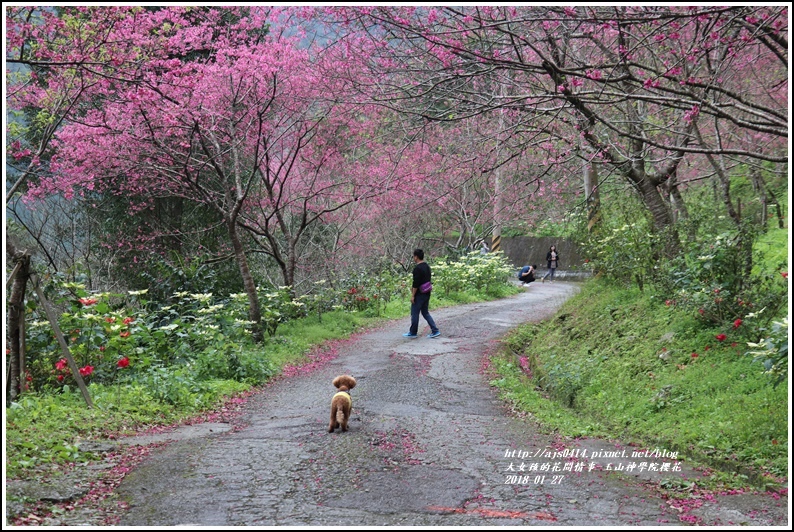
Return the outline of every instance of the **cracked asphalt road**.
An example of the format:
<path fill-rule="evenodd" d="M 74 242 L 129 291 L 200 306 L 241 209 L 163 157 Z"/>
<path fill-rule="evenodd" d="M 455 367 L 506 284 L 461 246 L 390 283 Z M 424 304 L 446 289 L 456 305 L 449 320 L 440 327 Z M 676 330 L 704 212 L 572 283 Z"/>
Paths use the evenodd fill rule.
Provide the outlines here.
<path fill-rule="evenodd" d="M 277 381 L 247 402 L 240 429 L 174 441 L 156 452 L 126 477 L 115 493 L 130 504 L 119 526 L 329 526 L 352 525 L 393 526 L 551 525 L 592 526 L 681 524 L 680 513 L 648 486 L 658 482 L 660 473 L 626 474 L 588 469 L 588 460 L 524 458 L 518 453 L 618 449 L 621 445 L 593 440 L 561 442 L 539 432 L 531 419 L 514 415 L 497 397 L 482 371 L 484 358 L 506 332 L 520 323 L 548 319 L 578 288 L 575 283 L 558 282 L 533 285 L 517 296 L 497 301 L 444 309 L 430 308 L 443 336 L 428 340 L 426 325 L 420 318 L 420 338 L 403 339 L 409 323 L 407 305 L 405 318 L 356 336 L 341 349 L 338 357 L 318 369 Z M 786 524 L 784 512 L 768 506 L 773 501 L 728 499 L 699 507 L 702 524 Z M 327 433 L 333 377 L 346 372 L 358 378 L 349 433 Z M 564 467 L 586 466 L 582 471 L 568 470 L 553 471 L 554 464 Z M 685 468 L 667 475 L 685 476 L 693 472 Z"/>

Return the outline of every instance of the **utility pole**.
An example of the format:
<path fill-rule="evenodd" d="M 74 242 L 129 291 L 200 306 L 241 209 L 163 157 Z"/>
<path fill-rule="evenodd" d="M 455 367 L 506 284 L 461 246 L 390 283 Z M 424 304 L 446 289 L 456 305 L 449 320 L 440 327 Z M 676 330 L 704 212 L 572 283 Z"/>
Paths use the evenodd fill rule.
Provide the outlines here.
<path fill-rule="evenodd" d="M 501 189 L 501 166 L 495 170 L 494 203 L 494 227 L 492 235 L 492 240 L 490 248 L 492 253 L 500 250 L 501 240 L 501 213 L 503 209 L 503 205 L 504 201 Z"/>
<path fill-rule="evenodd" d="M 500 106 L 497 136 L 496 159 L 496 167 L 494 175 L 495 182 L 494 185 L 494 227 L 492 235 L 491 252 L 499 251 L 501 247 L 502 217 L 502 213 L 504 209 L 504 201 L 502 191 L 502 169 L 500 161 L 502 142 L 502 137 L 505 129 L 504 108 Z M 504 104 L 505 84 L 499 80 L 499 94 L 500 104 Z"/>

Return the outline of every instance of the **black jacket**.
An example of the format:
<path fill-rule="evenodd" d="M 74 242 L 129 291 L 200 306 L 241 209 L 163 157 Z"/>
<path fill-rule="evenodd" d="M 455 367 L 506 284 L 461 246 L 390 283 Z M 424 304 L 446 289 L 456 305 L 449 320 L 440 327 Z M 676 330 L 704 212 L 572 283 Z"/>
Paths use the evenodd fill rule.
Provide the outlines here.
<path fill-rule="evenodd" d="M 418 289 L 423 283 L 431 281 L 431 270 L 429 266 L 426 262 L 420 262 L 414 266 L 413 273 L 413 280 L 412 287 Z"/>

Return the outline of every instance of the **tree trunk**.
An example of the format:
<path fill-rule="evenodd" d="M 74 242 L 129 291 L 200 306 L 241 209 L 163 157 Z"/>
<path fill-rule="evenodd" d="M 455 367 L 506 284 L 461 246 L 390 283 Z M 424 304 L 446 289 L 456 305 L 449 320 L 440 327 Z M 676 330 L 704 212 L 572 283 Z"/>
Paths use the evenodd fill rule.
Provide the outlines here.
<path fill-rule="evenodd" d="M 680 245 L 677 234 L 674 227 L 671 212 L 668 206 L 658 188 L 656 183 L 646 175 L 639 176 L 633 171 L 629 173 L 629 178 L 635 185 L 640 194 L 643 203 L 652 216 L 654 232 L 661 235 L 667 235 L 666 242 L 664 248 L 664 254 L 668 257 L 672 257 L 680 254 Z"/>
<path fill-rule="evenodd" d="M 588 222 L 587 223 L 588 232 L 592 233 L 597 231 L 601 222 L 600 201 L 600 197 L 598 185 L 598 177 L 595 165 L 591 161 L 585 160 L 584 165 L 584 184 L 586 203 L 586 209 Z"/>
<path fill-rule="evenodd" d="M 249 302 L 249 320 L 254 324 L 252 328 L 254 340 L 258 343 L 264 339 L 261 321 L 261 310 L 255 283 L 251 274 L 243 246 L 240 240 L 236 223 L 232 221 L 227 223 L 227 226 L 233 250 L 239 267 L 245 290 L 248 296 Z"/>
<path fill-rule="evenodd" d="M 761 231 L 766 232 L 767 231 L 768 217 L 768 200 L 765 185 L 757 167 L 752 167 L 750 171 L 750 175 L 753 185 L 754 190 L 758 193 L 761 205 L 760 223 Z"/>
<path fill-rule="evenodd" d="M 7 251 L 20 268 L 16 269 L 9 301 L 8 318 L 8 348 L 9 370 L 7 382 L 6 399 L 7 406 L 18 398 L 22 390 L 22 363 L 24 340 L 24 305 L 25 293 L 29 275 L 29 269 L 30 255 L 26 252 L 21 252 L 16 249 L 13 244 L 7 241 Z"/>
<path fill-rule="evenodd" d="M 688 210 L 678 187 L 677 183 L 673 183 L 670 187 L 670 197 L 674 224 L 677 223 L 688 218 Z"/>
<path fill-rule="evenodd" d="M 776 206 L 776 210 L 778 222 L 778 226 L 780 230 L 784 228 L 784 218 L 783 214 L 782 209 L 779 203 L 776 203 L 775 206 Z"/>
<path fill-rule="evenodd" d="M 291 297 L 295 297 L 294 287 L 295 279 L 295 273 L 297 266 L 297 250 L 298 240 L 296 238 L 288 240 L 287 261 L 287 267 L 284 272 L 284 277 L 285 285 L 289 287 Z"/>

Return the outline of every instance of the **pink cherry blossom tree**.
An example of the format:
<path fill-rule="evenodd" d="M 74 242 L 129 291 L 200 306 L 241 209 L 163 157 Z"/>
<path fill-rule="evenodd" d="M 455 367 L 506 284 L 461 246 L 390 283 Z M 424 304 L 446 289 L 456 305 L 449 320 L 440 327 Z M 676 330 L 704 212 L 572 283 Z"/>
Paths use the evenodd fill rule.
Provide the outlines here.
<path fill-rule="evenodd" d="M 356 205 L 398 186 L 403 177 L 396 169 L 396 162 L 387 152 L 395 146 L 375 143 L 380 125 L 378 109 L 343 100 L 339 78 L 327 74 L 339 68 L 351 73 L 351 65 L 329 62 L 321 51 L 302 44 L 303 34 L 281 32 L 280 13 L 263 8 L 208 8 L 197 13 L 187 8 L 169 8 L 152 12 L 133 11 L 113 29 L 108 29 L 112 41 L 115 29 L 148 53 L 139 55 L 135 79 L 119 79 L 103 87 L 81 113 L 59 129 L 48 174 L 29 186 L 30 199 L 58 193 L 68 198 L 124 197 L 131 215 L 151 209 L 158 198 L 176 198 L 210 209 L 224 228 L 249 300 L 249 320 L 259 325 L 261 312 L 248 256 L 251 251 L 267 254 L 279 266 L 284 284 L 293 286 L 302 244 L 313 225 L 333 219 L 335 213 L 354 209 Z M 255 335 L 261 338 L 261 329 L 256 325 Z M 272 23 L 272 32 L 262 30 Z"/>
<path fill-rule="evenodd" d="M 269 216 L 279 219 L 283 231 L 297 219 L 299 226 L 310 224 L 325 211 L 338 208 L 323 191 L 342 189 L 345 176 L 324 173 L 332 164 L 334 145 L 325 150 L 316 147 L 330 111 L 321 102 L 321 87 L 311 74 L 308 51 L 297 46 L 297 38 L 262 34 L 268 16 L 267 10 L 203 10 L 199 21 L 189 9 L 171 8 L 151 13 L 130 12 L 117 27 L 107 29 L 110 41 L 118 30 L 142 50 L 161 49 L 141 58 L 135 78 L 105 85 L 87 109 L 58 130 L 51 173 L 30 186 L 31 198 L 59 192 L 70 198 L 112 194 L 128 197 L 130 213 L 151 208 L 155 197 L 180 198 L 210 207 L 223 222 L 249 301 L 251 321 L 258 324 L 262 315 L 240 230 L 244 215 L 247 227 L 261 229 Z M 295 255 L 289 250 L 283 261 L 286 283 L 291 284 Z M 368 192 L 348 187 L 342 204 Z M 294 248 L 297 236 L 286 246 Z M 280 259 L 275 246 L 268 248 Z M 223 22 L 231 14 L 231 23 Z"/>
<path fill-rule="evenodd" d="M 703 161 L 706 154 L 787 164 L 787 9 L 783 7 L 588 7 L 566 8 L 485 6 L 481 7 L 403 7 L 329 8 L 323 13 L 338 26 L 348 29 L 352 45 L 359 45 L 366 34 L 369 63 L 374 72 L 379 72 L 380 101 L 385 105 L 433 120 L 449 121 L 505 109 L 517 112 L 526 151 L 541 160 L 535 146 L 553 123 L 573 149 L 583 147 L 581 158 L 608 169 L 600 175 L 620 174 L 640 196 L 659 233 L 673 227 L 672 211 L 662 192 L 676 195 L 676 188 L 687 176 L 680 170 L 685 159 L 690 169 Z M 733 133 L 719 145 L 694 131 L 697 118 L 709 115 Z M 497 82 L 508 90 L 496 91 L 487 88 Z M 744 134 L 749 132 L 756 141 L 747 143 Z"/>
<path fill-rule="evenodd" d="M 79 115 L 82 107 L 113 78 L 125 77 L 124 67 L 137 55 L 128 39 L 117 40 L 110 37 L 111 31 L 128 14 L 128 8 L 100 8 L 84 7 L 63 9 L 21 6 L 6 8 L 6 23 L 7 103 L 12 118 L 8 132 L 9 162 L 15 181 L 7 191 L 6 202 L 10 201 L 29 179 L 35 179 L 45 171 L 49 144 L 58 128 L 68 119 Z"/>

